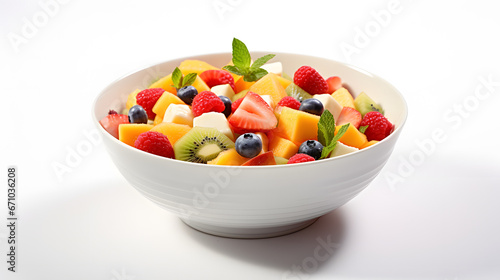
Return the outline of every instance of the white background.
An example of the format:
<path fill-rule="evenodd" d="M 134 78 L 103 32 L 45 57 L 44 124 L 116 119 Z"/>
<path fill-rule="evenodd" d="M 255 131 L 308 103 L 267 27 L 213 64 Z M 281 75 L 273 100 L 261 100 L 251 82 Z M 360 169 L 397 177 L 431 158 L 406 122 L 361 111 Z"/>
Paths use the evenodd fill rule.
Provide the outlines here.
<path fill-rule="evenodd" d="M 8 233 L 4 217 L 0 227 L 0 279 L 103 279 L 107 280 L 204 279 L 500 279 L 500 169 L 498 104 L 500 100 L 500 49 L 498 8 L 485 1 L 246 1 L 239 0 L 173 1 L 22 1 L 0 0 L 1 156 L 0 218 L 6 216 L 6 170 L 9 165 L 18 166 L 18 273 L 8 272 L 5 261 Z M 409 118 L 392 157 L 375 181 L 356 198 L 303 231 L 283 237 L 261 240 L 235 240 L 209 236 L 190 229 L 174 216 L 141 197 L 119 174 L 99 141 L 90 143 L 86 135 L 94 133 L 90 110 L 93 100 L 106 85 L 127 73 L 158 62 L 189 55 L 230 51 L 232 37 L 240 38 L 251 50 L 308 54 L 350 63 L 385 78 L 403 93 L 409 105 Z M 321 240 L 329 240 L 338 245 L 326 260 L 311 260 Z M 84 144 L 87 152 L 69 166 L 68 161 Z M 53 167 L 59 164 L 67 166 L 68 172 L 59 175 Z M 289 274 L 293 266 L 300 267 L 303 274 Z M 493 81 L 488 91 L 481 79 Z M 441 134 L 437 142 L 432 138 L 435 133 Z"/>

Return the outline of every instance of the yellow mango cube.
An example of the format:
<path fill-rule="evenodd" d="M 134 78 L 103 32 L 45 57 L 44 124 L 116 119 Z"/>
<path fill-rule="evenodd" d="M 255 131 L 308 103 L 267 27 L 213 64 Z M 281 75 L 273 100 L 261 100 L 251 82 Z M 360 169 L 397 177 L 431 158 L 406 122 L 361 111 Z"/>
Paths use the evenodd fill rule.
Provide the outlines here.
<path fill-rule="evenodd" d="M 152 131 L 156 131 L 161 133 L 165 135 L 168 139 L 171 144 L 174 145 L 177 140 L 179 139 L 192 129 L 189 125 L 165 122 L 163 122 L 159 124 L 154 126 L 151 130 Z"/>
<path fill-rule="evenodd" d="M 365 134 L 361 133 L 357 128 L 350 124 L 347 130 L 344 134 L 339 140 L 341 142 L 346 145 L 360 149 L 368 142 Z M 341 126 L 336 126 L 336 130 L 335 133 L 339 133 L 338 132 Z"/>
<path fill-rule="evenodd" d="M 173 87 L 172 74 L 170 74 L 166 76 L 151 84 L 149 88 L 161 88 L 171 93 L 176 94 L 176 89 Z"/>
<path fill-rule="evenodd" d="M 342 87 L 341 88 L 337 90 L 333 93 L 331 95 L 338 103 L 344 107 L 350 107 L 355 109 L 354 101 L 353 97 L 349 91 L 346 88 Z"/>
<path fill-rule="evenodd" d="M 273 73 L 269 73 L 263 77 L 250 87 L 248 90 L 252 92 L 256 93 L 260 95 L 270 95 L 274 105 L 277 104 L 283 97 L 287 96 L 285 89 L 280 82 L 277 75 Z"/>
<path fill-rule="evenodd" d="M 269 143 L 269 151 L 273 152 L 274 156 L 280 157 L 288 159 L 292 156 L 296 154 L 299 148 L 299 146 L 295 144 L 291 141 L 287 139 L 281 137 L 277 135 L 274 135 L 271 139 Z"/>
<path fill-rule="evenodd" d="M 277 76 L 277 78 L 281 85 L 286 89 L 292 82 L 292 81 L 287 79 L 280 76 Z"/>
<path fill-rule="evenodd" d="M 374 140 L 372 140 L 367 142 L 359 149 L 363 149 L 373 145 L 379 142 L 380 141 Z"/>
<path fill-rule="evenodd" d="M 197 89 L 198 93 L 200 93 L 204 91 L 210 91 L 210 89 L 206 83 L 205 83 L 198 75 L 192 85 L 194 87 Z"/>
<path fill-rule="evenodd" d="M 286 107 L 283 107 L 279 116 L 278 129 L 278 133 L 285 138 L 293 142 L 298 145 L 307 140 L 317 140 L 319 116 Z"/>
<path fill-rule="evenodd" d="M 180 98 L 179 99 L 175 93 L 171 93 L 167 91 L 162 94 L 162 95 L 157 101 L 154 106 L 152 110 L 152 111 L 157 115 L 155 116 L 163 121 L 163 119 L 165 112 L 170 104 L 174 104 L 185 105 L 185 104 Z"/>
<path fill-rule="evenodd" d="M 207 70 L 216 70 L 220 68 L 218 68 L 207 63 L 207 62 L 199 60 L 185 60 L 180 63 L 179 67 L 178 67 L 184 76 L 190 73 L 197 73 L 198 75 L 203 72 Z"/>
<path fill-rule="evenodd" d="M 207 164 L 218 165 L 226 165 L 239 166 L 249 160 L 248 158 L 243 157 L 236 152 L 235 148 L 232 148 L 227 150 L 220 153 L 219 154 L 216 158 L 212 160 L 207 162 Z"/>

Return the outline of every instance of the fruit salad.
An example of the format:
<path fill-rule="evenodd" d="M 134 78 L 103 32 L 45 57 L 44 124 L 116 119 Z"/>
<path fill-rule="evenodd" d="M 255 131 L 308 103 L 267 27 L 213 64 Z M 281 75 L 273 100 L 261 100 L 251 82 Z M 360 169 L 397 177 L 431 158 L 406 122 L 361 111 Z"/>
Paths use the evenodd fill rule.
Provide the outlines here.
<path fill-rule="evenodd" d="M 283 72 L 282 62 L 268 62 L 275 57 L 271 53 L 253 61 L 245 44 L 234 37 L 232 44 L 232 60 L 222 68 L 197 60 L 185 60 L 168 75 L 158 80 L 145 89 L 134 89 L 123 102 L 126 108 L 121 112 L 111 111 L 99 122 L 104 129 L 120 141 L 145 152 L 173 159 L 203 164 L 248 166 L 259 165 L 295 164 L 340 156 L 366 148 L 383 140 L 393 131 L 394 125 L 385 117 L 383 108 L 366 93 L 362 92 L 355 98 L 343 84 L 340 76 L 324 77 L 311 66 L 306 65 L 299 68 L 290 76 Z"/>

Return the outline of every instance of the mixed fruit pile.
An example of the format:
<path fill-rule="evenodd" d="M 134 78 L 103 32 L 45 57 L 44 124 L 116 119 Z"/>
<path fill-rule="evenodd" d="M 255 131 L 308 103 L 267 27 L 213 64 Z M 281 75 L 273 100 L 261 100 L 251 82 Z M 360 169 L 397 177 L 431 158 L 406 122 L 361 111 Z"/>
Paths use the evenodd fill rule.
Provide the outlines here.
<path fill-rule="evenodd" d="M 100 122 L 104 129 L 123 143 L 152 154 L 184 161 L 220 165 L 270 165 L 300 163 L 348 154 L 370 146 L 382 140 L 392 132 L 394 127 L 384 115 L 383 108 L 362 91 L 355 99 L 343 85 L 340 77 L 333 76 L 326 79 L 311 66 L 302 66 L 290 77 L 284 73 L 280 62 L 268 63 L 275 55 L 269 54 L 252 61 L 248 48 L 240 40 L 233 38 L 232 61 L 221 69 L 199 60 L 185 60 L 169 75 L 160 79 L 145 89 L 137 89 L 128 95 L 125 109 L 121 113 L 111 110 Z"/>

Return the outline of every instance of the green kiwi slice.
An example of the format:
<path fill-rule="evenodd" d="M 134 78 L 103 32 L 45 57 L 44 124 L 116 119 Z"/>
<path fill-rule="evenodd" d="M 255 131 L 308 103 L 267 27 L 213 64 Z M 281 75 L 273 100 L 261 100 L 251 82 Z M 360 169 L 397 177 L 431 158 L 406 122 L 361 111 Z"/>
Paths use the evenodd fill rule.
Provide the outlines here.
<path fill-rule="evenodd" d="M 176 159 L 186 161 L 200 163 L 205 163 L 217 157 L 219 153 L 226 150 L 234 147 L 234 142 L 230 140 L 227 136 L 215 128 L 201 127 L 194 127 L 176 142 L 173 147 Z"/>
<path fill-rule="evenodd" d="M 282 164 L 286 164 L 288 163 L 288 159 L 282 157 L 274 156 L 275 160 L 278 165 Z"/>
<path fill-rule="evenodd" d="M 246 90 L 244 90 L 234 95 L 232 99 L 232 102 L 234 102 L 239 99 L 245 97 L 245 95 L 249 92 Z"/>
<path fill-rule="evenodd" d="M 354 101 L 355 109 L 360 112 L 363 117 L 367 113 L 371 111 L 377 111 L 381 113 L 383 116 L 384 112 L 384 111 L 380 105 L 378 104 L 365 93 L 361 92 L 355 99 Z"/>
<path fill-rule="evenodd" d="M 294 97 L 296 99 L 300 102 L 304 101 L 303 100 L 312 98 L 312 95 L 311 95 L 301 88 L 295 84 L 294 83 L 290 83 L 285 90 L 288 96 Z"/>

